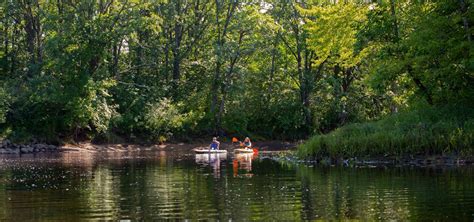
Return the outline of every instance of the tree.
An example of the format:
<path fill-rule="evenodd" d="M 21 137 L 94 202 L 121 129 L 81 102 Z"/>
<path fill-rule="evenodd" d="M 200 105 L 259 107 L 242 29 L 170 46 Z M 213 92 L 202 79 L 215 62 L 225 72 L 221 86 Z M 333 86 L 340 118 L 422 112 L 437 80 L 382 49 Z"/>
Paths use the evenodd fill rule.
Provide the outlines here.
<path fill-rule="evenodd" d="M 316 77 L 309 84 L 316 84 L 317 81 L 330 81 L 329 86 L 332 90 L 332 96 L 335 101 L 335 110 L 331 110 L 336 116 L 335 126 L 346 124 L 349 120 L 349 109 L 358 101 L 350 101 L 349 97 L 354 97 L 354 95 L 350 95 L 351 87 L 355 81 L 362 79 L 363 62 L 369 54 L 372 48 L 357 37 L 367 22 L 367 6 L 350 3 L 337 3 L 328 5 L 315 6 L 306 10 L 301 8 L 301 12 L 307 15 L 305 27 L 308 34 L 307 43 L 309 47 L 316 55 L 313 60 L 314 66 L 318 67 Z M 326 74 L 326 78 L 321 78 L 322 73 Z"/>

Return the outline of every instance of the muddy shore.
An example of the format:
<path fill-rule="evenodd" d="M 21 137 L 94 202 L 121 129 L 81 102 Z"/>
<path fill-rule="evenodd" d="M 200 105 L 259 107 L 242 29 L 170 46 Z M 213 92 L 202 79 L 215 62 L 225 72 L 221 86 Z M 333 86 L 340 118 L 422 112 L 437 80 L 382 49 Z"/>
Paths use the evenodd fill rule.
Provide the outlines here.
<path fill-rule="evenodd" d="M 124 143 L 118 144 L 96 144 L 89 142 L 82 142 L 71 144 L 64 144 L 59 146 L 39 143 L 19 144 L 12 143 L 8 140 L 0 141 L 0 154 L 22 154 L 46 152 L 78 152 L 82 151 L 89 152 L 114 152 L 129 151 L 152 150 L 189 150 L 200 147 L 206 147 L 210 144 L 201 142 L 187 143 L 176 143 L 154 144 L 145 145 Z M 296 143 L 277 141 L 264 141 L 262 142 L 255 142 L 253 145 L 261 151 L 275 151 L 292 150 L 296 149 Z M 221 149 L 225 149 L 230 150 L 238 147 L 238 144 L 232 143 L 221 143 Z"/>
<path fill-rule="evenodd" d="M 87 142 L 82 143 L 72 144 L 66 144 L 60 147 L 58 151 L 90 151 L 94 152 L 101 151 L 128 151 L 151 150 L 190 150 L 196 148 L 208 147 L 210 145 L 207 143 L 198 142 L 194 143 L 176 143 L 154 144 L 149 145 L 129 144 L 95 144 Z M 261 151 L 274 151 L 295 150 L 297 145 L 297 144 L 292 142 L 272 141 L 266 141 L 262 142 L 255 142 L 253 145 Z M 239 146 L 238 144 L 232 143 L 221 143 L 221 149 L 231 150 Z"/>

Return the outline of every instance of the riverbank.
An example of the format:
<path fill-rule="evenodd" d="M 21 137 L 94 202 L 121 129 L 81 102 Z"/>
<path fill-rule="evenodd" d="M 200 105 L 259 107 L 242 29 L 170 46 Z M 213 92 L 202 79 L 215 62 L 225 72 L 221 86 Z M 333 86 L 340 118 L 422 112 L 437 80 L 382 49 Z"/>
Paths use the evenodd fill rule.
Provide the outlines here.
<path fill-rule="evenodd" d="M 60 150 L 65 151 L 128 151 L 151 150 L 191 150 L 198 147 L 208 147 L 210 143 L 199 142 L 189 143 L 175 142 L 160 144 L 141 145 L 137 144 L 129 144 L 125 143 L 121 144 L 95 144 L 88 142 L 82 142 L 84 143 L 68 144 L 61 146 Z M 254 146 L 258 148 L 259 150 L 264 151 L 272 150 L 273 151 L 288 150 L 292 150 L 296 149 L 297 144 L 292 142 L 276 141 L 263 141 L 259 142 L 255 142 Z M 237 144 L 221 142 L 221 149 L 234 149 L 237 145 Z"/>
<path fill-rule="evenodd" d="M 12 143 L 12 142 L 8 140 L 4 140 L 0 142 L 0 154 L 26 154 L 30 153 L 51 152 L 56 152 L 60 150 L 60 147 L 55 145 L 40 143 L 18 144 Z"/>
<path fill-rule="evenodd" d="M 376 167 L 399 166 L 433 167 L 444 166 L 465 166 L 474 165 L 474 157 L 462 157 L 454 155 L 416 155 L 394 156 L 375 156 L 343 158 L 341 157 L 337 158 L 328 156 L 316 158 L 300 158 L 296 143 L 277 141 L 264 141 L 254 143 L 259 151 L 259 158 L 264 159 L 270 159 L 283 164 L 295 164 L 302 163 L 306 165 L 365 167 L 378 166 Z M 207 147 L 207 143 L 200 142 L 188 143 L 181 143 L 177 142 L 173 143 L 144 145 L 123 143 L 119 144 L 96 144 L 88 142 L 84 142 L 71 144 L 66 144 L 59 146 L 44 144 L 14 144 L 7 140 L 0 142 L 0 155 L 13 155 L 38 154 L 42 153 L 49 154 L 69 152 L 76 153 L 121 153 L 149 151 L 187 153 L 192 153 L 192 149 L 199 147 Z M 222 142 L 221 149 L 232 150 L 236 148 L 236 144 Z"/>
<path fill-rule="evenodd" d="M 310 159 L 302 160 L 293 156 L 281 156 L 273 159 L 281 161 L 300 162 L 311 165 L 319 164 L 317 165 L 336 166 L 351 166 L 358 167 L 362 166 L 367 167 L 379 167 L 402 166 L 428 167 L 447 166 L 470 166 L 474 165 L 474 157 L 471 156 L 467 157 L 463 157 L 452 155 L 416 155 L 414 156 L 410 155 L 408 156 L 391 156 L 359 158 L 346 158 L 348 159 L 341 158 L 337 159 L 328 157 L 316 159 Z"/>
<path fill-rule="evenodd" d="M 210 144 L 204 142 L 184 143 L 179 142 L 160 144 L 147 144 L 147 145 L 127 143 L 103 144 L 96 144 L 89 142 L 68 143 L 59 146 L 40 143 L 18 144 L 13 143 L 8 140 L 0 141 L 0 154 L 22 154 L 46 152 L 108 152 L 140 151 L 145 150 L 165 150 L 169 151 L 176 150 L 191 150 L 197 147 L 206 147 Z M 263 141 L 254 143 L 257 148 L 262 151 L 270 151 L 292 150 L 296 149 L 296 143 L 279 141 Z M 236 144 L 228 143 L 221 143 L 221 149 L 232 149 L 236 147 Z"/>
<path fill-rule="evenodd" d="M 472 108 L 447 106 L 445 107 L 425 107 L 392 115 L 378 121 L 350 124 L 340 128 L 328 134 L 314 136 L 299 146 L 297 156 L 302 159 L 310 160 L 337 159 L 347 160 L 352 158 L 367 159 L 403 159 L 407 156 L 424 156 L 455 157 L 455 159 L 471 159 L 474 155 L 474 121 Z"/>

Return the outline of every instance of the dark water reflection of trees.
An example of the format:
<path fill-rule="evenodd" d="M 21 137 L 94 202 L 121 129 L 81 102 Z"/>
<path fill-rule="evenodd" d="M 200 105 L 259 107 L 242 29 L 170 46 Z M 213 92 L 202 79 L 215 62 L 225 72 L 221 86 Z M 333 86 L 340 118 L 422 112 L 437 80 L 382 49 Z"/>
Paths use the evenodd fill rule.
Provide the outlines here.
<path fill-rule="evenodd" d="M 472 167 L 452 168 L 365 168 L 313 167 L 302 165 L 284 164 L 260 157 L 249 155 L 236 156 L 232 154 L 213 156 L 208 155 L 196 156 L 192 154 L 173 154 L 169 152 L 150 152 L 146 153 L 68 153 L 42 157 L 0 158 L 0 219 L 21 221 L 34 218 L 49 220 L 98 219 L 135 219 L 142 220 L 165 219 L 183 219 L 284 220 L 316 219 L 409 220 L 419 219 L 430 220 L 437 219 L 474 220 L 474 173 Z"/>

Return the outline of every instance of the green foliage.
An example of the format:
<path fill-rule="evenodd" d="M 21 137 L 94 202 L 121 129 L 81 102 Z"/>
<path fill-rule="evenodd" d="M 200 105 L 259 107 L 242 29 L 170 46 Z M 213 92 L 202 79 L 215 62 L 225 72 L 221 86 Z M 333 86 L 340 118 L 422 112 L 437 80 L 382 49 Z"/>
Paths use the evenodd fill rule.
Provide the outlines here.
<path fill-rule="evenodd" d="M 108 127 L 109 121 L 115 113 L 113 105 L 107 103 L 108 95 L 106 91 L 112 83 L 88 81 L 81 90 L 73 89 L 67 89 L 58 94 L 58 88 L 63 88 L 57 82 L 53 82 L 52 78 L 43 77 L 31 82 L 31 86 L 25 87 L 23 93 L 18 95 L 13 101 L 11 108 L 16 112 L 10 112 L 7 119 L 10 122 L 14 122 L 11 129 L 19 135 L 14 134 L 13 137 L 19 140 L 25 140 L 32 136 L 38 136 L 42 139 L 53 141 L 57 140 L 57 135 L 63 133 L 65 138 L 72 136 L 77 138 L 87 136 L 91 133 L 102 133 L 106 131 Z"/>
<path fill-rule="evenodd" d="M 303 139 L 314 133 L 326 133 L 350 123 L 377 120 L 424 102 L 433 105 L 469 103 L 474 97 L 473 83 L 472 4 L 461 5 L 462 1 L 447 1 L 425 2 L 395 1 L 372 3 L 353 1 L 335 3 L 330 1 L 271 1 L 261 2 L 217 1 L 82 1 L 78 2 L 33 0 L 29 1 L 4 1 L 0 3 L 0 124 L 9 137 L 22 141 L 33 138 L 50 141 L 75 140 L 155 142 L 164 140 L 216 135 L 227 136 L 234 135 L 273 139 Z M 463 130 L 460 137 L 467 138 Z"/>
<path fill-rule="evenodd" d="M 144 130 L 149 131 L 149 135 L 153 135 L 152 139 L 158 140 L 163 143 L 163 140 L 172 136 L 173 132 L 178 132 L 178 130 L 182 129 L 186 116 L 180 113 L 178 109 L 175 105 L 171 104 L 170 101 L 165 99 L 155 104 L 150 105 L 147 110 L 145 115 L 145 119 L 143 124 Z"/>
<path fill-rule="evenodd" d="M 363 123 L 354 123 L 340 128 L 326 135 L 316 135 L 299 147 L 298 152 L 299 156 L 305 158 L 320 158 L 329 156 L 336 158 L 361 157 L 371 156 L 374 157 L 391 155 L 392 156 L 399 156 L 409 154 L 457 154 L 465 156 L 474 155 L 474 120 L 473 116 L 474 110 L 472 107 L 460 106 L 446 106 L 444 107 L 421 107 L 415 110 L 402 112 L 388 117 L 378 121 Z"/>
<path fill-rule="evenodd" d="M 268 103 L 263 103 L 266 101 L 242 101 L 241 105 L 235 106 L 226 114 L 225 119 L 224 126 L 231 135 L 237 135 L 241 137 L 246 136 L 281 139 L 286 140 L 294 140 L 304 138 L 307 129 L 302 116 L 303 108 L 297 101 L 286 98 L 280 98 L 271 101 Z"/>
<path fill-rule="evenodd" d="M 413 100 L 423 100 L 431 104 L 440 104 L 451 103 L 457 100 L 465 100 L 472 97 L 473 93 L 472 87 L 465 87 L 473 82 L 473 75 L 472 56 L 473 44 L 468 41 L 466 31 L 463 27 L 461 20 L 471 12 L 473 7 L 469 7 L 465 13 L 460 13 L 460 7 L 459 2 L 439 1 L 427 3 L 411 2 L 404 5 L 400 4 L 394 6 L 397 10 L 395 15 L 390 15 L 388 7 L 377 7 L 370 16 L 386 22 L 377 22 L 372 31 L 366 31 L 367 37 L 372 38 L 379 51 L 372 63 L 370 71 L 373 73 L 369 80 L 373 88 L 396 94 L 397 99 L 404 97 Z M 391 28 L 398 30 L 398 35 L 394 35 L 390 38 L 375 38 L 376 29 L 380 33 L 387 30 L 387 23 L 393 22 L 396 17 L 398 22 L 396 26 Z M 399 100 L 399 104 L 404 102 Z"/>
<path fill-rule="evenodd" d="M 302 11 L 312 19 L 307 19 L 306 28 L 309 33 L 308 41 L 309 47 L 316 51 L 318 56 L 314 61 L 315 65 L 319 65 L 329 59 L 331 63 L 337 64 L 343 68 L 347 68 L 357 66 L 367 55 L 369 48 L 357 49 L 355 44 L 358 42 L 357 35 L 359 31 L 367 22 L 367 6 L 341 2 L 333 5 L 317 6 L 307 10 Z"/>
<path fill-rule="evenodd" d="M 9 107 L 9 96 L 5 90 L 3 89 L 5 88 L 0 88 L 0 124 L 4 124 L 5 122 L 5 117 Z"/>

